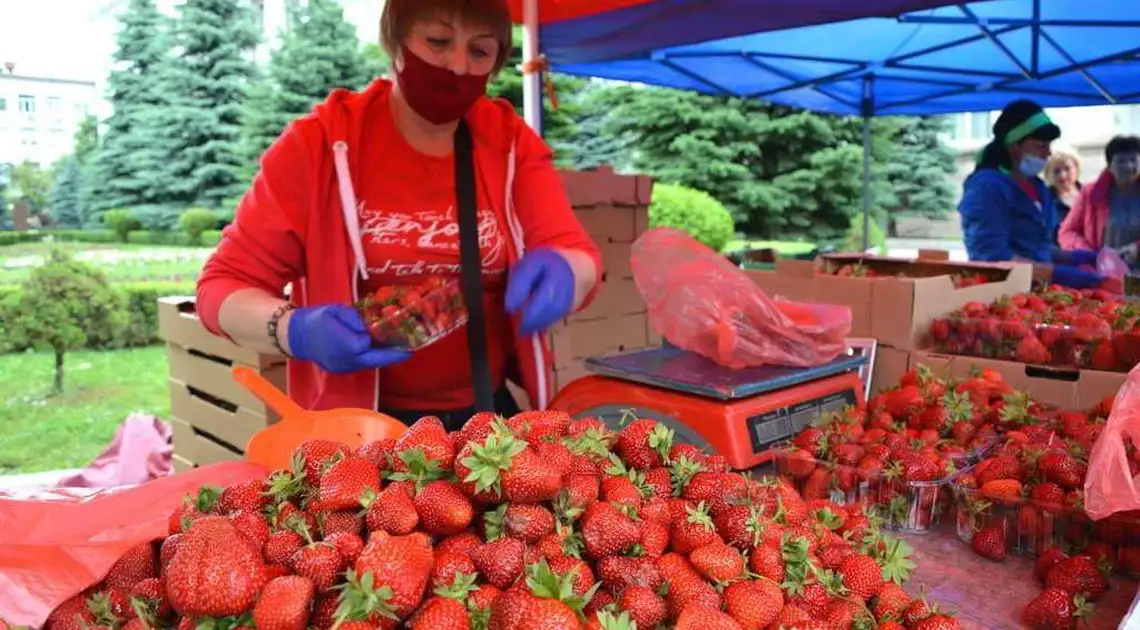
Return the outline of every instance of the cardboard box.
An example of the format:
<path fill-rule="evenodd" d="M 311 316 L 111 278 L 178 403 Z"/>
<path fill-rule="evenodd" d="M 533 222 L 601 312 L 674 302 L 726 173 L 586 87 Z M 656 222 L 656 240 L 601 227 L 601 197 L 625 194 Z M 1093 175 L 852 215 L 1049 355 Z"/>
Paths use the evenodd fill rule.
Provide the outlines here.
<path fill-rule="evenodd" d="M 631 260 L 632 250 L 630 243 L 621 243 L 599 242 L 598 246 L 601 254 L 603 267 L 603 278 L 607 280 L 632 280 L 633 276 Z"/>
<path fill-rule="evenodd" d="M 911 367 L 911 352 L 879 344 L 876 348 L 875 360 L 871 391 L 872 396 L 885 389 L 897 386 L 903 376 Z"/>
<path fill-rule="evenodd" d="M 1084 410 L 1091 408 L 1107 397 L 1118 392 L 1126 380 L 1128 374 L 1122 373 L 1087 370 L 1050 368 L 1006 361 L 919 351 L 912 354 L 912 365 L 924 364 L 932 369 L 935 374 L 959 378 L 968 378 L 974 368 L 997 371 L 1011 387 L 1027 392 L 1038 401 L 1056 405 L 1065 409 Z"/>
<path fill-rule="evenodd" d="M 558 332 L 558 349 L 556 353 L 555 370 L 562 369 L 573 364 L 573 360 L 643 348 L 650 346 L 646 313 L 641 313 L 584 321 L 573 321 Z"/>
<path fill-rule="evenodd" d="M 648 206 L 652 197 L 653 178 L 643 175 L 618 175 L 611 166 L 600 166 L 596 169 L 583 171 L 569 170 L 560 170 L 559 175 L 572 206 L 576 208 L 605 205 L 612 205 L 629 207 Z"/>
<path fill-rule="evenodd" d="M 750 271 L 746 273 L 770 295 L 798 301 L 838 304 L 850 307 L 852 312 L 852 337 L 875 337 L 880 343 L 901 350 L 912 351 L 926 346 L 929 325 L 934 319 L 958 308 L 970 301 L 989 303 L 1002 296 L 1030 290 L 1033 266 L 1013 263 L 957 263 L 925 259 L 897 259 L 851 254 L 829 254 L 812 261 L 777 260 L 775 271 Z M 846 265 L 859 263 L 881 275 L 877 278 L 837 276 L 830 273 Z M 981 274 L 990 279 L 989 283 L 956 289 L 952 278 L 955 274 Z"/>

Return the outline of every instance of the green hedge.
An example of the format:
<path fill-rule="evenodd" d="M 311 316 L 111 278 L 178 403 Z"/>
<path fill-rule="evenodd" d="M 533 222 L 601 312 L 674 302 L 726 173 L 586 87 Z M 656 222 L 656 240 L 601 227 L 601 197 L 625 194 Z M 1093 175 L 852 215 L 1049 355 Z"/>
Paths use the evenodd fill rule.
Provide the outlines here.
<path fill-rule="evenodd" d="M 90 336 L 88 347 L 92 349 L 109 349 L 144 346 L 158 342 L 157 309 L 157 300 L 161 297 L 180 295 L 192 295 L 196 292 L 194 283 L 156 282 L 115 284 L 116 288 L 124 293 L 125 301 L 130 317 L 130 325 L 118 335 L 105 335 L 95 334 Z M 14 307 L 19 299 L 20 287 L 0 286 L 0 353 L 19 352 L 28 348 L 12 346 L 8 341 L 10 337 L 3 329 L 3 321 L 11 321 L 8 315 Z"/>
<path fill-rule="evenodd" d="M 65 242 L 112 244 L 119 242 L 114 233 L 108 230 L 46 229 L 45 230 L 15 231 L 0 231 L 0 247 L 11 245 L 42 242 L 50 236 L 54 241 Z M 129 233 L 128 242 L 134 244 L 184 246 L 197 246 L 214 247 L 221 239 L 221 230 L 211 230 L 203 233 L 199 244 L 193 244 L 189 235 L 183 232 L 169 232 L 137 231 Z"/>

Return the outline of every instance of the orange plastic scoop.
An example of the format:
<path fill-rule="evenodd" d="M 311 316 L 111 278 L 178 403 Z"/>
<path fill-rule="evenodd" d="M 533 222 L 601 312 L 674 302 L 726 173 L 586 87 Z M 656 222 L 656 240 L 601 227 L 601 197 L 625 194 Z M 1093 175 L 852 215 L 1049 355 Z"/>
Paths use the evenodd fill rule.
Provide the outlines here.
<path fill-rule="evenodd" d="M 394 418 L 371 410 L 350 408 L 319 411 L 306 411 L 267 380 L 248 367 L 235 365 L 232 370 L 235 381 L 247 388 L 281 417 L 279 422 L 255 434 L 247 445 L 246 456 L 249 461 L 272 469 L 289 468 L 293 449 L 307 440 L 319 438 L 341 442 L 353 447 L 384 438 L 398 439 L 406 430 L 406 426 Z"/>

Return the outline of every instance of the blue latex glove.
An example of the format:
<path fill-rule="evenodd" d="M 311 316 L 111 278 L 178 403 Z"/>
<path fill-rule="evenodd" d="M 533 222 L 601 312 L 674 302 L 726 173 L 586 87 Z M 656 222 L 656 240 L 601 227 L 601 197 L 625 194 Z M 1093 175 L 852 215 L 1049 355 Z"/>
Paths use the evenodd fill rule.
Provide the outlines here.
<path fill-rule="evenodd" d="M 551 249 L 539 248 L 528 253 L 511 269 L 506 294 L 505 305 L 508 312 L 513 315 L 521 310 L 520 331 L 524 336 L 543 331 L 570 313 L 573 307 L 575 280 L 571 266 L 565 258 Z"/>
<path fill-rule="evenodd" d="M 375 348 L 363 318 L 355 308 L 340 303 L 323 306 L 300 308 L 293 311 L 288 322 L 288 339 L 291 352 L 297 359 L 314 362 L 327 372 L 341 374 L 383 367 L 406 360 L 411 356 L 407 351 L 395 349 Z"/>
<path fill-rule="evenodd" d="M 1077 249 L 1079 250 L 1072 250 L 1068 252 L 1072 265 L 1077 266 L 1090 266 L 1095 268 L 1097 263 L 1098 252 L 1089 250 Z"/>
<path fill-rule="evenodd" d="M 1080 289 L 1093 288 L 1097 287 L 1104 281 L 1104 277 L 1099 274 L 1073 266 L 1057 265 L 1053 267 L 1051 279 L 1053 283 L 1072 288 Z"/>

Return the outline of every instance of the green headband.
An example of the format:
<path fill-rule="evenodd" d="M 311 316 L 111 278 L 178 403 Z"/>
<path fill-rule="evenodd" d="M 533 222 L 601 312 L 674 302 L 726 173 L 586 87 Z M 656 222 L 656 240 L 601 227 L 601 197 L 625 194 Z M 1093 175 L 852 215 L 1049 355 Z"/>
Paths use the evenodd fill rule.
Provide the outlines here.
<path fill-rule="evenodd" d="M 1044 111 L 1040 111 L 1022 122 L 1008 132 L 1003 139 L 1005 145 L 1009 146 L 1017 143 L 1029 136 L 1037 130 L 1052 123 L 1051 119 Z"/>

